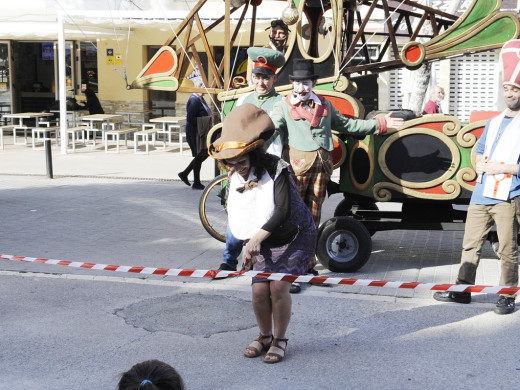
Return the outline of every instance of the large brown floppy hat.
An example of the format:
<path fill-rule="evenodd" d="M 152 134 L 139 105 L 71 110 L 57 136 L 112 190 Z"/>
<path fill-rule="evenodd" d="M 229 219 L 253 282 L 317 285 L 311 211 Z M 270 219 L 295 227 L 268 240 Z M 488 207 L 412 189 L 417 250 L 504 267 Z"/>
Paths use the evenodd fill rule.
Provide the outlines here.
<path fill-rule="evenodd" d="M 218 160 L 235 158 L 263 145 L 267 139 L 271 137 L 274 132 L 274 124 L 266 112 L 252 104 L 246 103 L 233 109 L 224 119 L 221 136 L 213 143 L 209 147 L 208 153 L 213 158 Z"/>

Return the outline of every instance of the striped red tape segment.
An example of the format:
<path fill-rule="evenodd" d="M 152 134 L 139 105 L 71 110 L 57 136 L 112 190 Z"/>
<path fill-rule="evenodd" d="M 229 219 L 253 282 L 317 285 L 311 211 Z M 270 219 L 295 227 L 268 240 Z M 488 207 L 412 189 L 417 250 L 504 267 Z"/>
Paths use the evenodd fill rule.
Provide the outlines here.
<path fill-rule="evenodd" d="M 0 254 L 0 259 L 13 261 L 30 262 L 98 270 L 154 275 L 174 276 L 200 278 L 247 276 L 272 280 L 292 282 L 321 283 L 343 285 L 396 288 L 420 290 L 447 291 L 512 295 L 519 291 L 520 287 L 452 284 L 438 284 L 432 283 L 374 280 L 307 275 L 296 275 L 277 273 L 267 273 L 256 271 L 238 271 L 204 270 L 159 268 L 132 266 L 125 266 L 79 262 L 51 259 L 17 256 Z"/>

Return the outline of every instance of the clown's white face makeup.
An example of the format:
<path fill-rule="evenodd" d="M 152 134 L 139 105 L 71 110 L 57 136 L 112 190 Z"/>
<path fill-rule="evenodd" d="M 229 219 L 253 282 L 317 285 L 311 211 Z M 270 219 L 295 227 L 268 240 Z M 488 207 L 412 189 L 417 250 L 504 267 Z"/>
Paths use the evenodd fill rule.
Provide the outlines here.
<path fill-rule="evenodd" d="M 312 90 L 314 84 L 313 80 L 309 79 L 304 79 L 306 80 L 297 80 L 293 81 L 293 96 L 299 100 L 300 101 L 304 101 L 308 100 L 311 96 Z"/>

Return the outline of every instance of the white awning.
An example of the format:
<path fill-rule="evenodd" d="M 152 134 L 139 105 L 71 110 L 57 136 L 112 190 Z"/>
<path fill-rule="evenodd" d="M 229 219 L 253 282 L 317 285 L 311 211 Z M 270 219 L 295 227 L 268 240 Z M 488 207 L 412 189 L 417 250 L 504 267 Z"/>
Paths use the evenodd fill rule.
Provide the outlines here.
<path fill-rule="evenodd" d="M 145 29 L 152 30 L 172 31 L 188 14 L 197 2 L 191 1 L 155 0 L 17 0 L 15 5 L 7 3 L 2 5 L 2 10 L 0 14 L 0 40 L 14 39 L 19 40 L 58 40 L 58 13 L 63 15 L 65 34 L 66 40 L 92 40 L 128 36 L 128 30 L 132 31 Z M 286 1 L 265 1 L 257 10 L 257 21 L 261 23 L 281 17 L 282 11 L 288 6 Z M 225 4 L 223 0 L 209 0 L 203 7 L 199 13 L 202 20 L 208 24 L 217 19 L 224 14 Z M 239 17 L 242 13 L 238 11 L 232 16 Z"/>

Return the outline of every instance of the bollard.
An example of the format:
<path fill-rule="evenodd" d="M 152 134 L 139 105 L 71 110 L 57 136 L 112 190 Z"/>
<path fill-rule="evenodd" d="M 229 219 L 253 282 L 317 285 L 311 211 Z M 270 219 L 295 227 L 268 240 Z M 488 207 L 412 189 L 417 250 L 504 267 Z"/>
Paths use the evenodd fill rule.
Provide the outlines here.
<path fill-rule="evenodd" d="M 220 169 L 219 169 L 217 160 L 215 160 L 214 171 L 214 173 L 215 177 L 221 174 Z"/>
<path fill-rule="evenodd" d="M 47 177 L 51 179 L 53 178 L 52 156 L 50 130 L 49 132 L 48 130 L 44 132 L 44 145 L 46 157 L 46 159 Z"/>

